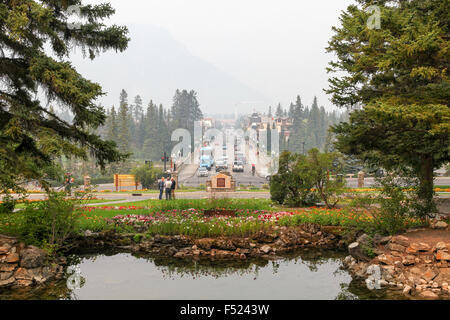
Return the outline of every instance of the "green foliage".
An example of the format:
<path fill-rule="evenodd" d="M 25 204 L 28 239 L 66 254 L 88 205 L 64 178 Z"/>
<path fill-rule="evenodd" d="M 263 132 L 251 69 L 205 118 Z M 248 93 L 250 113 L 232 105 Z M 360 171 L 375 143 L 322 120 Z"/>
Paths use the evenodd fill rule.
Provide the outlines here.
<path fill-rule="evenodd" d="M 271 178 L 270 186 L 271 196 L 273 200 L 281 204 L 286 204 L 292 206 L 306 206 L 315 204 L 320 197 L 330 209 L 334 207 L 339 201 L 344 189 L 345 183 L 345 179 L 331 179 L 330 174 L 338 174 L 343 172 L 343 167 L 341 162 L 337 153 L 321 153 L 316 149 L 312 149 L 305 155 L 294 154 L 287 152 L 283 152 L 280 157 L 279 168 L 278 173 Z"/>
<path fill-rule="evenodd" d="M 316 204 L 317 198 L 312 189 L 314 185 L 313 177 L 309 175 L 304 161 L 306 157 L 302 155 L 294 154 L 287 152 L 283 152 L 280 157 L 279 164 L 279 169 L 277 174 L 272 176 L 270 186 L 271 197 L 273 201 L 291 206 L 306 206 Z"/>
<path fill-rule="evenodd" d="M 136 243 L 140 243 L 143 240 L 144 236 L 143 234 L 135 234 L 133 237 L 133 241 Z"/>
<path fill-rule="evenodd" d="M 406 225 L 405 222 L 409 217 L 415 216 L 414 208 L 413 204 L 417 201 L 412 191 L 405 191 L 404 184 L 400 179 L 396 179 L 391 175 L 378 179 L 378 181 L 381 185 L 382 189 L 376 201 L 380 204 L 380 210 L 373 212 L 375 231 L 381 234 L 388 234 L 393 235 L 405 230 Z"/>
<path fill-rule="evenodd" d="M 0 207 L 0 214 L 9 214 L 13 212 L 15 208 L 16 204 L 16 202 L 12 196 L 8 193 L 6 193 L 1 200 Z"/>
<path fill-rule="evenodd" d="M 392 169 L 410 170 L 413 176 L 420 180 L 419 194 L 423 211 L 432 211 L 433 183 L 433 170 L 450 161 L 450 82 L 448 76 L 450 49 L 449 40 L 448 1 L 419 0 L 405 1 L 399 0 L 376 2 L 381 9 L 381 29 L 368 29 L 367 22 L 371 14 L 365 11 L 366 7 L 373 4 L 373 1 L 359 0 L 361 7 L 352 5 L 341 15 L 341 26 L 332 29 L 336 32 L 329 43 L 328 51 L 337 56 L 337 61 L 331 62 L 328 71 L 340 74 L 330 79 L 330 87 L 326 92 L 332 95 L 332 102 L 339 106 L 348 107 L 363 106 L 351 114 L 350 123 L 337 125 L 334 129 L 338 139 L 337 147 L 340 151 L 364 160 L 370 164 Z M 347 74 L 342 76 L 342 70 Z"/>
<path fill-rule="evenodd" d="M 133 173 L 136 177 L 137 181 L 138 181 L 142 184 L 143 188 L 148 189 L 154 188 L 158 178 L 162 176 L 163 172 L 159 169 L 154 168 L 153 165 L 149 166 L 150 165 L 142 165 L 144 166 L 137 167 L 132 170 L 132 175 Z"/>
<path fill-rule="evenodd" d="M 431 105 L 421 106 L 417 105 L 401 106 L 395 106 L 383 103 L 379 103 L 372 106 L 368 106 L 363 110 L 354 111 L 351 115 L 349 123 L 343 123 L 333 128 L 337 135 L 337 148 L 344 153 L 356 155 L 371 165 L 397 171 L 419 179 L 418 194 L 423 201 L 424 211 L 430 211 L 433 207 L 432 201 L 433 193 L 433 173 L 435 169 L 439 168 L 450 159 L 450 107 L 439 105 Z"/>
<path fill-rule="evenodd" d="M 346 183 L 343 177 L 343 170 L 344 166 L 343 161 L 338 153 L 320 153 L 317 149 L 313 149 L 308 152 L 305 164 L 306 164 L 308 173 L 312 175 L 316 190 L 321 199 L 322 199 L 328 208 L 334 208 L 341 199 Z M 336 176 L 334 179 L 330 179 L 330 175 L 342 175 L 340 178 Z"/>
<path fill-rule="evenodd" d="M 114 10 L 109 4 L 91 5 L 83 5 L 82 0 L 70 1 L 25 1 L 3 1 L 0 7 L 0 45 L 2 53 L 0 60 L 0 76 L 2 84 L 0 91 L 0 186 L 19 190 L 20 183 L 28 179 L 41 179 L 45 173 L 42 169 L 53 165 L 54 161 L 63 155 L 73 155 L 80 158 L 87 158 L 88 150 L 95 158 L 102 169 L 108 163 L 123 159 L 124 155 L 117 151 L 114 143 L 102 140 L 98 135 L 89 132 L 90 128 L 96 129 L 105 122 L 104 109 L 94 103 L 103 94 L 101 86 L 82 77 L 67 60 L 71 51 L 76 47 L 80 47 L 93 59 L 102 51 L 109 50 L 124 51 L 128 45 L 127 28 L 114 25 L 108 27 L 102 22 L 113 14 Z M 35 99 L 39 87 L 44 92 L 50 101 L 57 101 L 60 106 L 74 114 L 73 123 L 69 123 L 56 115 L 47 104 Z M 79 29 L 70 28 L 66 10 L 70 4 L 80 5 L 82 14 L 85 20 Z"/>
<path fill-rule="evenodd" d="M 77 222 L 81 215 L 81 212 L 75 209 L 76 206 L 82 204 L 93 197 L 89 194 L 82 194 L 76 193 L 74 201 L 67 201 L 64 193 L 49 192 L 47 201 L 28 204 L 21 214 L 23 215 L 23 219 L 17 230 L 20 238 L 28 244 L 31 244 L 49 249 L 53 254 L 66 247 L 68 238 L 76 233 Z"/>

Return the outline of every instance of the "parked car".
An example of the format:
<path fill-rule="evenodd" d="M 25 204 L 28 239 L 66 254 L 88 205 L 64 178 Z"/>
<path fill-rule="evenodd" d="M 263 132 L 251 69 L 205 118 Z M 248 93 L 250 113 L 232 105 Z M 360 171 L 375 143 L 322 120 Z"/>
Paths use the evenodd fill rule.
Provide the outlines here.
<path fill-rule="evenodd" d="M 205 167 L 199 167 L 197 174 L 197 177 L 209 177 L 209 172 L 207 168 Z"/>
<path fill-rule="evenodd" d="M 233 165 L 232 170 L 234 172 L 244 172 L 244 165 L 242 161 L 235 161 Z"/>

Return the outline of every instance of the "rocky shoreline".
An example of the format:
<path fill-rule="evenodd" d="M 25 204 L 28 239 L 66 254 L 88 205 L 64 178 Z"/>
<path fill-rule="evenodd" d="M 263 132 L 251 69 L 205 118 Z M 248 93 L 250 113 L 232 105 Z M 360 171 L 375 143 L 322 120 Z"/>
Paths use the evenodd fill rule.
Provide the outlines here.
<path fill-rule="evenodd" d="M 409 298 L 430 299 L 450 298 L 450 242 L 437 241 L 431 244 L 423 242 L 407 234 L 375 239 L 371 239 L 366 235 L 359 237 L 356 242 L 349 245 L 349 255 L 344 260 L 344 264 L 354 277 L 354 278 L 364 280 L 369 290 L 386 289 L 395 291 Z M 372 241 L 374 258 L 369 258 L 363 248 L 371 246 L 369 241 Z M 449 226 L 442 225 L 441 230 L 450 234 Z M 416 232 L 426 232 L 430 230 L 420 230 Z"/>
<path fill-rule="evenodd" d="M 348 242 L 340 234 L 342 229 L 333 227 L 323 227 L 316 225 L 306 225 L 294 228 L 280 227 L 248 237 L 228 237 L 206 238 L 196 238 L 182 235 L 168 236 L 156 235 L 152 237 L 147 237 L 143 234 L 116 234 L 111 232 L 101 233 L 87 233 L 82 237 L 74 240 L 79 248 L 94 250 L 107 248 L 123 250 L 183 259 L 199 258 L 244 260 L 248 258 L 260 257 L 270 259 L 276 259 L 278 254 L 288 253 L 302 248 L 345 249 Z"/>
<path fill-rule="evenodd" d="M 62 258 L 55 260 L 51 260 L 45 251 L 33 246 L 27 246 L 14 238 L 0 235 L 0 288 L 7 287 L 25 287 L 42 284 L 54 280 L 64 278 L 63 267 L 66 259 Z"/>
<path fill-rule="evenodd" d="M 450 241 L 422 242 L 419 238 L 409 237 L 409 233 L 392 237 L 384 237 L 376 236 L 372 238 L 364 234 L 360 236 L 354 231 L 337 227 L 329 227 L 309 224 L 296 227 L 278 227 L 247 237 L 232 237 L 198 238 L 180 235 L 168 236 L 157 235 L 151 236 L 144 233 L 133 233 L 125 234 L 108 231 L 95 233 L 88 231 L 83 235 L 70 239 L 73 248 L 69 254 L 90 251 L 100 252 L 111 249 L 179 259 L 201 259 L 242 261 L 247 259 L 260 258 L 271 260 L 279 259 L 283 255 L 303 249 L 317 249 L 348 250 L 349 255 L 342 261 L 355 280 L 363 281 L 370 290 L 387 289 L 410 298 L 429 299 L 450 298 Z M 25 287 L 42 284 L 54 280 L 63 279 L 65 259 L 50 260 L 45 251 L 32 246 L 26 246 L 15 239 L 0 235 L 0 287 Z M 450 236 L 449 226 L 439 226 L 445 236 Z"/>
<path fill-rule="evenodd" d="M 215 260 L 242 260 L 259 257 L 271 260 L 278 259 L 281 254 L 288 253 L 302 248 L 341 249 L 345 250 L 348 240 L 344 240 L 340 234 L 342 229 L 334 227 L 323 227 L 311 224 L 293 228 L 279 227 L 248 237 L 239 237 L 197 238 L 179 235 L 171 236 L 156 235 L 148 238 L 145 233 L 137 233 L 123 234 L 110 231 L 95 233 L 88 231 L 83 235 L 70 239 L 72 250 L 67 254 L 90 251 L 95 251 L 99 252 L 110 249 L 117 249 L 137 253 L 141 253 L 180 259 L 190 259 L 203 258 Z M 9 287 L 26 287 L 43 284 L 55 280 L 62 279 L 64 275 L 65 258 L 51 259 L 44 250 L 31 246 L 27 246 L 14 238 L 0 235 L 0 288 Z"/>

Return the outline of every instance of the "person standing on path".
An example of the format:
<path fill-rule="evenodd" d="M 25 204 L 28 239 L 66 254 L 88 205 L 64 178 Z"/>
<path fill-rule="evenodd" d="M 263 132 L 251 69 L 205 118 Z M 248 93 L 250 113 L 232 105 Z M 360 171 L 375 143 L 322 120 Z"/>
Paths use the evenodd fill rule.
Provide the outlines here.
<path fill-rule="evenodd" d="M 162 200 L 162 197 L 164 192 L 165 184 L 165 180 L 163 176 L 159 181 L 158 184 L 159 192 L 160 190 L 159 200 Z"/>
<path fill-rule="evenodd" d="M 171 200 L 171 193 L 172 181 L 169 179 L 167 179 L 165 183 L 166 200 Z"/>
<path fill-rule="evenodd" d="M 171 188 L 171 197 L 174 201 L 175 200 L 175 196 L 176 182 L 174 178 L 172 176 L 171 181 L 172 183 Z"/>

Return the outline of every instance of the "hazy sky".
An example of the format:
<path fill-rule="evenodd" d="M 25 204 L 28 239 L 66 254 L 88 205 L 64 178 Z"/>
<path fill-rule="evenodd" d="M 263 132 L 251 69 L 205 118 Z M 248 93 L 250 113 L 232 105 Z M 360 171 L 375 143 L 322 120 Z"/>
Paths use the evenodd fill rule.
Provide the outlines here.
<path fill-rule="evenodd" d="M 329 97 L 322 90 L 327 87 L 328 76 L 325 69 L 332 56 L 325 53 L 325 48 L 332 34 L 331 27 L 338 24 L 338 18 L 342 10 L 355 1 L 349 0 L 319 0 L 313 1 L 297 0 L 114 0 L 89 0 L 88 3 L 110 2 L 117 11 L 110 21 L 120 24 L 134 23 L 155 25 L 168 30 L 176 40 L 184 44 L 192 54 L 206 60 L 247 85 L 263 93 L 275 102 L 279 101 L 286 107 L 299 93 L 305 103 L 310 104 L 315 94 L 319 99 L 319 103 L 328 109 L 332 107 Z"/>

